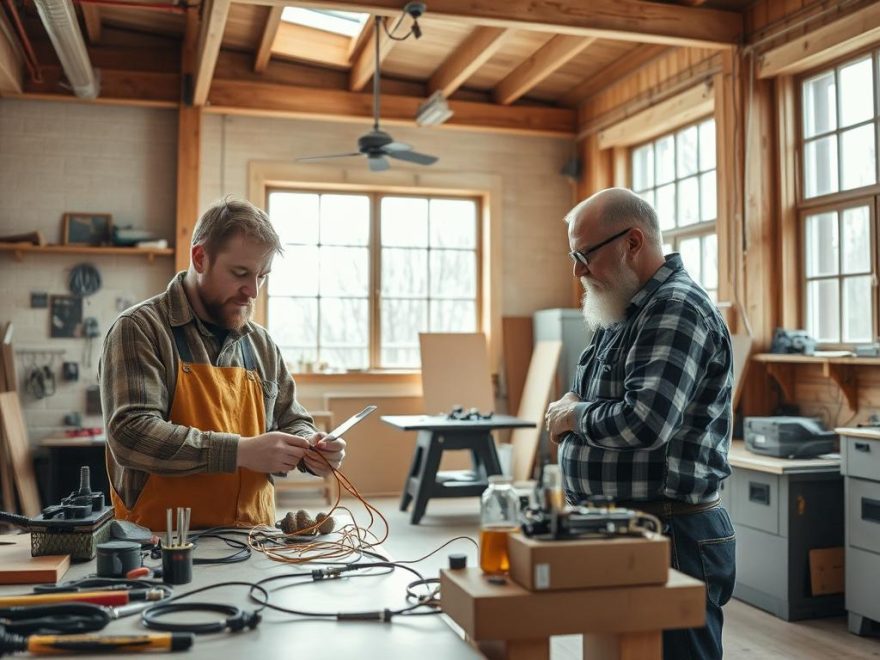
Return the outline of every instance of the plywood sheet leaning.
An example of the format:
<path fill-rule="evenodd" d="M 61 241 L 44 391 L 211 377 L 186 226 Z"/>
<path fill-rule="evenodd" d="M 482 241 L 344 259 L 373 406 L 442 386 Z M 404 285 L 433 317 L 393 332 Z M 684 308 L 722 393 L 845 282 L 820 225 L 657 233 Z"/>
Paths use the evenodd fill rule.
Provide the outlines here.
<path fill-rule="evenodd" d="M 523 481 L 531 479 L 540 438 L 544 425 L 544 416 L 552 395 L 556 390 L 557 369 L 562 347 L 562 341 L 539 341 L 534 348 L 517 417 L 535 422 L 537 427 L 516 429 L 511 434 L 512 454 L 512 476 L 514 481 Z"/>
<path fill-rule="evenodd" d="M 40 500 L 33 468 L 32 456 L 18 392 L 5 392 L 0 394 L 0 436 L 10 459 L 20 503 L 20 513 L 29 516 L 37 516 L 41 510 Z"/>
<path fill-rule="evenodd" d="M 447 413 L 454 405 L 462 405 L 465 409 L 476 408 L 481 412 L 495 411 L 495 404 L 485 335 L 481 333 L 420 333 L 421 372 L 424 403 L 423 412 L 427 414 Z"/>
<path fill-rule="evenodd" d="M 750 356 L 752 344 L 752 340 L 751 336 L 744 334 L 735 334 L 731 336 L 733 359 L 733 367 L 734 377 L 732 397 L 732 408 L 736 410 L 743 387 Z"/>
<path fill-rule="evenodd" d="M 533 321 L 532 317 L 502 317 L 502 335 L 503 355 L 508 411 L 518 411 L 522 395 L 534 344 Z"/>
<path fill-rule="evenodd" d="M 25 584 L 56 583 L 61 579 L 68 569 L 70 564 L 70 555 L 55 555 L 36 557 L 31 557 L 31 546 L 30 533 L 21 535 L 0 535 L 0 584 Z"/>
<path fill-rule="evenodd" d="M 2 371 L 4 375 L 5 384 L 0 386 L 0 390 L 5 391 L 17 391 L 18 387 L 16 374 L 14 354 L 12 343 L 14 328 L 12 323 L 8 322 L 3 330 L 2 339 L 2 348 L 0 348 L 3 366 Z"/>

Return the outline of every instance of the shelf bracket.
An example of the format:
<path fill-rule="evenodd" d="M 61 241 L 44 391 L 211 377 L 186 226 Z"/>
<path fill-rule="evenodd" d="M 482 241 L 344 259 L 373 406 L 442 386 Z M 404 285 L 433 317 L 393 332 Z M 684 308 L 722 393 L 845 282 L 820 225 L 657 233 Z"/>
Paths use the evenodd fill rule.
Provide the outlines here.
<path fill-rule="evenodd" d="M 854 369 L 849 365 L 844 365 L 828 362 L 823 365 L 823 374 L 835 382 L 842 392 L 846 399 L 847 404 L 850 410 L 854 411 L 857 409 L 858 397 L 858 391 L 857 378 Z"/>
<path fill-rule="evenodd" d="M 791 365 L 779 363 L 765 363 L 767 372 L 778 384 L 782 392 L 784 400 L 789 403 L 795 401 L 795 388 L 792 368 Z"/>

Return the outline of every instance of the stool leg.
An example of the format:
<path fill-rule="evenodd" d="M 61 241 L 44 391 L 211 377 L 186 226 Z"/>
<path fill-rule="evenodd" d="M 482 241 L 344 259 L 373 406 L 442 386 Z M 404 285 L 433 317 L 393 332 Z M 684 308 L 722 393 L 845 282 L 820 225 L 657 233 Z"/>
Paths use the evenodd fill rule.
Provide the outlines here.
<path fill-rule="evenodd" d="M 400 505 L 400 511 L 406 511 L 413 498 L 413 482 L 420 470 L 426 448 L 421 445 L 420 439 L 417 439 L 417 444 L 414 451 L 410 469 L 406 478 L 403 489 Z M 419 438 L 422 436 L 420 432 Z"/>
<path fill-rule="evenodd" d="M 482 480 L 486 480 L 488 476 L 500 474 L 502 473 L 493 438 L 491 433 L 487 433 L 482 437 L 475 441 L 472 451 L 472 455 L 474 463 L 474 470 Z"/>
<path fill-rule="evenodd" d="M 441 442 L 441 434 L 428 431 L 420 431 L 420 439 L 423 433 L 428 438 L 428 445 L 416 482 L 415 502 L 411 517 L 411 524 L 418 524 L 425 512 L 427 504 L 433 490 L 436 486 L 436 477 L 442 455 L 443 449 Z"/>

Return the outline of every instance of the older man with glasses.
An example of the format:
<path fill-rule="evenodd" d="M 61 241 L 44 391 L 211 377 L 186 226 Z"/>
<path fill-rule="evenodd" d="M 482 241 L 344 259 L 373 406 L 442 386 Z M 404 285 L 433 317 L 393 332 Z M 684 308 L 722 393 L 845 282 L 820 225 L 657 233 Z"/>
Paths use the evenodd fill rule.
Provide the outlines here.
<path fill-rule="evenodd" d="M 655 209 L 629 190 L 614 188 L 601 191 L 576 206 L 566 217 L 574 276 L 584 285 L 583 310 L 586 323 L 596 331 L 592 341 L 581 356 L 571 391 L 549 406 L 545 419 L 551 440 L 557 441 L 567 500 L 574 504 L 594 495 L 611 496 L 618 504 L 658 515 L 670 540 L 672 567 L 707 583 L 705 628 L 668 631 L 663 636 L 664 658 L 720 658 L 722 654 L 722 607 L 730 598 L 735 580 L 735 534 L 728 514 L 719 501 L 719 485 L 730 473 L 727 457 L 731 427 L 732 351 L 727 326 L 704 290 L 687 274 L 679 254 L 665 256 Z"/>

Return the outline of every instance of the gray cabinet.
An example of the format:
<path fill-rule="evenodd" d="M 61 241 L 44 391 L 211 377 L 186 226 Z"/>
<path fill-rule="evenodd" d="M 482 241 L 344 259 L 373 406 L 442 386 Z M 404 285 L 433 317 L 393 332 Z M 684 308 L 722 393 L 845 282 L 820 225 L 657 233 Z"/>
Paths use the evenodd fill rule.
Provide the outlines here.
<path fill-rule="evenodd" d="M 810 549 L 843 547 L 844 535 L 843 516 L 844 496 L 838 461 L 830 459 L 791 460 L 757 456 L 746 451 L 740 442 L 733 442 L 730 457 L 733 473 L 725 483 L 722 496 L 733 521 L 737 536 L 735 597 L 788 621 L 843 613 L 844 594 L 812 595 L 809 558 Z"/>
<path fill-rule="evenodd" d="M 583 316 L 580 309 L 559 308 L 536 311 L 533 316 L 533 333 L 535 341 L 548 340 L 559 340 L 563 343 L 558 372 L 558 381 L 563 392 L 568 391 L 571 386 L 580 355 L 587 347 L 592 337 L 592 332 L 587 329 Z"/>
<path fill-rule="evenodd" d="M 846 606 L 850 631 L 857 634 L 880 633 L 880 551 L 880 432 L 870 429 L 837 429 L 841 436 L 841 470 L 844 476 L 846 529 L 845 561 L 846 583 Z"/>

